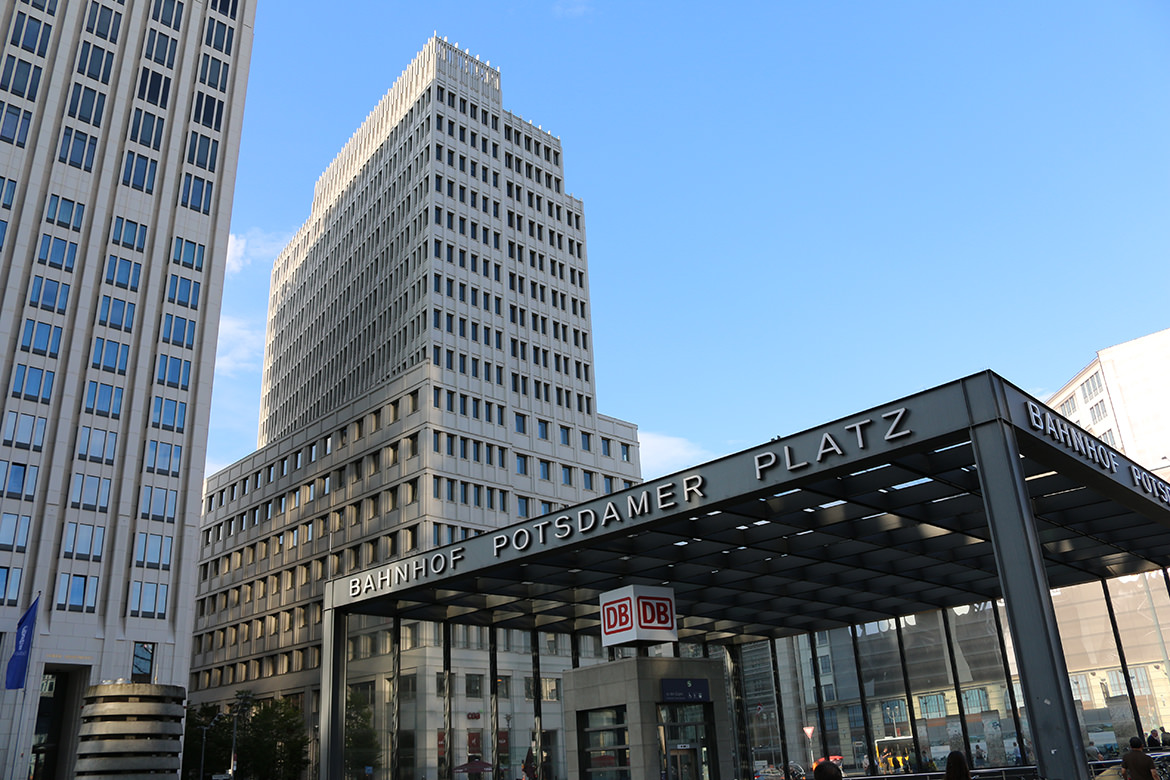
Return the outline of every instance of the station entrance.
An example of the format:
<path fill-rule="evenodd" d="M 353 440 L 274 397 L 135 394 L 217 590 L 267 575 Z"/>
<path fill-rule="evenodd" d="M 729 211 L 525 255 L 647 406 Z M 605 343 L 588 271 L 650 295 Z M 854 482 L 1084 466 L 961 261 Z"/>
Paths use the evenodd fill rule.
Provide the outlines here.
<path fill-rule="evenodd" d="M 593 675 L 593 684 L 564 683 L 566 772 L 570 779 L 613 780 L 673 776 L 725 780 L 754 776 L 759 755 L 778 756 L 781 767 L 819 760 L 857 761 L 878 768 L 881 739 L 910 737 L 907 759 L 920 771 L 953 748 L 1001 765 L 1035 765 L 1041 776 L 1088 780 L 1085 694 L 1074 697 L 1054 607 L 1085 587 L 1103 589 L 1106 604 L 1115 604 L 1114 581 L 1149 589 L 1152 614 L 1170 591 L 1155 592 L 1170 562 L 1170 485 L 993 373 L 978 374 L 570 508 L 333 581 L 326 590 L 322 665 L 321 778 L 342 776 L 348 625 L 353 616 L 381 616 L 394 624 L 388 656 L 398 657 L 401 620 L 429 621 L 444 628 L 443 669 L 451 670 L 451 626 L 486 627 L 493 647 L 501 630 L 530 633 L 533 680 L 541 682 L 539 636 L 568 635 L 572 665 L 564 676 Z M 580 648 L 602 632 L 598 595 L 626 584 L 673 588 L 679 640 L 656 658 L 644 649 L 581 665 Z M 1106 674 L 1093 702 L 1118 727 L 1145 729 L 1144 696 L 1157 696 L 1120 652 L 1118 674 Z M 662 680 L 711 679 L 709 701 L 668 702 Z M 532 777 L 544 778 L 540 695 L 533 702 Z M 722 674 L 652 671 L 654 661 L 718 664 Z M 507 714 L 494 691 L 483 714 L 486 734 L 499 734 Z M 624 701 L 590 694 L 590 686 L 625 686 Z M 765 701 L 751 682 L 761 678 L 774 693 Z M 647 665 L 623 679 L 628 660 Z M 391 749 L 389 777 L 402 780 Z M 500 757 L 484 757 L 502 778 Z M 446 706 L 447 734 L 455 714 Z"/>

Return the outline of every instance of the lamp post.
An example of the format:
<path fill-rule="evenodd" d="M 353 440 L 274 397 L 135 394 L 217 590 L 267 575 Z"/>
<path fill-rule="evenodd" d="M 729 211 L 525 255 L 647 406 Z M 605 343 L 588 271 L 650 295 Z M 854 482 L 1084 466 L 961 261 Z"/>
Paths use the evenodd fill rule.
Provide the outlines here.
<path fill-rule="evenodd" d="M 202 730 L 201 753 L 199 780 L 204 780 L 204 770 L 207 732 L 223 715 L 222 711 L 216 713 L 214 717 L 208 723 L 197 727 Z"/>
<path fill-rule="evenodd" d="M 236 776 L 237 763 L 236 756 L 236 750 L 238 719 L 242 709 L 250 709 L 252 705 L 252 694 L 248 691 L 237 692 L 237 699 L 232 705 L 232 714 L 233 720 L 231 754 L 231 760 L 229 773 L 234 780 Z"/>

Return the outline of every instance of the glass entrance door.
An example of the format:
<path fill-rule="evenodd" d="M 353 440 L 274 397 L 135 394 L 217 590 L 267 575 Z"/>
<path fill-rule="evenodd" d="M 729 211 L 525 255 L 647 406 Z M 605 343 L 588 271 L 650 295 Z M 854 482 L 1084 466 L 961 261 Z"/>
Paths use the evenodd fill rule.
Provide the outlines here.
<path fill-rule="evenodd" d="M 670 750 L 669 759 L 669 780 L 699 780 L 699 773 L 700 765 L 696 748 L 675 748 Z"/>

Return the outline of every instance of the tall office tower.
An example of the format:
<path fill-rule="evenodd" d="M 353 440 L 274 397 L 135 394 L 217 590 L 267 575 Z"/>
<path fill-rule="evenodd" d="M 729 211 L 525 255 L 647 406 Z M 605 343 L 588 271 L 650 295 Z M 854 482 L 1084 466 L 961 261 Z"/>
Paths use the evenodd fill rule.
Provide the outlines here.
<path fill-rule="evenodd" d="M 259 441 L 260 450 L 207 480 L 192 682 L 193 701 L 224 702 L 241 689 L 299 699 L 312 723 L 319 709 L 322 593 L 327 579 L 442 545 L 628 486 L 639 478 L 636 427 L 596 412 L 583 204 L 565 191 L 560 139 L 502 109 L 499 71 L 438 38 L 430 40 L 318 180 L 309 219 L 276 260 L 273 271 Z M 387 739 L 387 687 L 393 680 L 419 702 L 416 712 L 392 714 L 416 723 L 394 759 L 415 778 L 435 769 L 438 751 L 467 755 L 487 724 L 469 716 L 441 747 L 442 701 L 433 688 L 441 662 L 440 626 L 409 621 L 396 644 L 387 626 L 355 621 L 350 681 L 374 707 L 375 725 Z M 523 693 L 556 694 L 556 665 L 569 663 L 569 650 L 554 636 L 544 651 L 556 653 L 534 684 L 530 635 L 500 637 L 500 676 L 514 703 L 512 729 L 532 728 L 533 706 Z M 461 627 L 452 642 L 463 655 L 458 708 L 471 714 L 483 708 L 489 670 L 486 632 Z M 388 672 L 390 645 L 403 649 L 401 674 Z M 546 708 L 542 729 L 556 731 L 556 718 Z"/>
<path fill-rule="evenodd" d="M 1170 405 L 1167 401 L 1170 379 L 1167 363 L 1170 358 L 1170 328 L 1100 350 L 1093 360 L 1047 401 L 1048 405 L 1059 410 L 1068 419 L 1165 479 L 1170 474 Z"/>
<path fill-rule="evenodd" d="M 38 596 L 27 674 L 13 673 L 23 688 L 0 692 L 0 758 L 4 776 L 68 777 L 78 773 L 178 766 L 178 719 L 188 674 L 203 464 L 227 241 L 254 13 L 252 0 L 146 0 L 14 0 L 1 5 L 0 102 L 0 344 L 3 351 L 3 438 L 0 444 L 0 650 L 6 662 L 18 646 L 17 621 Z M 118 759 L 102 757 L 112 747 L 102 735 L 141 738 L 121 745 Z M 102 722 L 110 716 L 125 722 L 116 728 Z M 145 745 L 149 758 L 134 755 Z"/>

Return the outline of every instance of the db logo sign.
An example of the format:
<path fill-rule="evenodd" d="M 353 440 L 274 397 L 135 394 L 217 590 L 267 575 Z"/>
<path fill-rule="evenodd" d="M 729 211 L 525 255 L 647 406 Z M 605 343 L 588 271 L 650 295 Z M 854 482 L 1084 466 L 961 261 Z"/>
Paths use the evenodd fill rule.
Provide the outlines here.
<path fill-rule="evenodd" d="M 601 595 L 600 604 L 603 645 L 614 645 L 632 642 L 658 642 L 673 641 L 677 639 L 677 627 L 675 617 L 675 604 L 672 590 L 668 588 L 643 586 L 627 586 Z"/>
<path fill-rule="evenodd" d="M 631 598 L 627 597 L 620 600 L 603 604 L 603 633 L 608 634 L 634 629 L 632 602 Z"/>
<path fill-rule="evenodd" d="M 647 596 L 639 596 L 637 600 L 638 624 L 639 628 L 662 630 L 673 630 L 675 626 L 674 619 L 674 607 L 673 600 L 668 598 L 658 598 Z"/>

